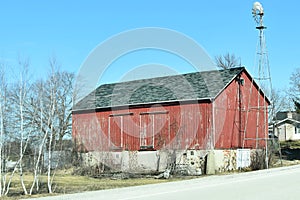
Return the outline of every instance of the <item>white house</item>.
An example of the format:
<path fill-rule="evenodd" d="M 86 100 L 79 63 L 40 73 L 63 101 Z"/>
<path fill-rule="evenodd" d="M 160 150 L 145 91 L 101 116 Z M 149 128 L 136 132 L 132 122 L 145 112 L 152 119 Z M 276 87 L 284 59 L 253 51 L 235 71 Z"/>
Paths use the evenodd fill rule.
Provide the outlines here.
<path fill-rule="evenodd" d="M 287 111 L 285 112 L 279 112 L 276 114 L 276 118 L 270 128 L 274 130 L 274 134 L 277 138 L 278 136 L 279 141 L 296 140 L 300 140 L 300 114 L 299 114 L 295 112 Z"/>

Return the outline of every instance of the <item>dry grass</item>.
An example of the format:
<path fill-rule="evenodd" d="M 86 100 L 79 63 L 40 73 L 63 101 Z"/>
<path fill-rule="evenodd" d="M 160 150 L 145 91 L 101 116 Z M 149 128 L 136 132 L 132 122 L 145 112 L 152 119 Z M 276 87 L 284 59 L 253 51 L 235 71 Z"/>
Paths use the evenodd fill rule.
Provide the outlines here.
<path fill-rule="evenodd" d="M 110 178 L 94 178 L 83 176 L 72 175 L 69 171 L 59 171 L 56 175 L 53 182 L 53 187 L 54 195 L 60 194 L 73 193 L 77 193 L 87 191 L 99 190 L 116 188 L 133 186 L 149 184 L 160 183 L 174 181 L 182 180 L 182 178 L 173 178 L 166 180 L 163 179 L 145 178 L 118 179 L 114 180 Z M 2 200 L 13 200 L 23 198 L 28 198 L 46 196 L 50 196 L 47 192 L 47 179 L 46 175 L 40 176 L 40 194 L 35 194 L 31 196 L 24 196 L 23 193 L 20 182 L 19 175 L 15 174 L 12 182 L 10 191 L 8 197 L 4 197 L 0 198 Z M 25 174 L 24 177 L 26 187 L 29 192 L 33 179 L 32 174 Z"/>
<path fill-rule="evenodd" d="M 280 142 L 281 148 L 284 149 L 300 149 L 300 140 L 295 140 L 297 141 L 284 141 Z"/>
<path fill-rule="evenodd" d="M 95 178 L 84 176 L 72 175 L 73 170 L 63 170 L 57 172 L 53 182 L 53 188 L 54 194 L 51 195 L 73 193 L 77 193 L 87 191 L 101 190 L 108 189 L 141 185 L 150 184 L 161 183 L 173 181 L 177 181 L 185 179 L 189 179 L 194 178 L 189 176 L 176 178 L 164 179 L 154 179 L 153 177 L 145 178 L 118 179 L 104 178 Z M 47 176 L 45 175 L 40 176 L 40 190 L 39 194 L 35 194 L 31 196 L 27 196 L 23 195 L 23 193 L 20 182 L 20 178 L 18 174 L 15 174 L 12 182 L 10 191 L 8 196 L 0 198 L 2 200 L 14 200 L 37 197 L 48 196 L 47 189 Z M 25 184 L 28 192 L 30 188 L 33 180 L 33 175 L 27 172 L 24 176 Z M 299 164 L 300 161 L 294 161 L 292 162 L 283 160 L 283 165 L 285 166 L 293 164 Z M 281 167 L 278 159 L 277 162 L 273 167 Z"/>

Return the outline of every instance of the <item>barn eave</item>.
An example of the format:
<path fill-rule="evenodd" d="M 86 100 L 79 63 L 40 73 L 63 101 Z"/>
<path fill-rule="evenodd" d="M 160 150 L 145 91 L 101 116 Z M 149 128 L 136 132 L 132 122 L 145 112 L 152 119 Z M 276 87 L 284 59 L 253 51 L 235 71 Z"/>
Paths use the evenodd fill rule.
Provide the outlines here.
<path fill-rule="evenodd" d="M 99 107 L 88 109 L 80 109 L 72 110 L 72 114 L 79 114 L 97 112 L 111 110 L 115 109 L 122 110 L 122 109 L 135 108 L 146 107 L 159 104 L 160 105 L 164 106 L 167 105 L 178 105 L 182 104 L 201 103 L 210 103 L 215 100 L 213 99 L 215 98 L 202 98 L 200 99 L 188 99 L 171 101 L 157 102 L 151 102 L 135 104 L 130 104 L 118 105 L 103 107 Z"/>

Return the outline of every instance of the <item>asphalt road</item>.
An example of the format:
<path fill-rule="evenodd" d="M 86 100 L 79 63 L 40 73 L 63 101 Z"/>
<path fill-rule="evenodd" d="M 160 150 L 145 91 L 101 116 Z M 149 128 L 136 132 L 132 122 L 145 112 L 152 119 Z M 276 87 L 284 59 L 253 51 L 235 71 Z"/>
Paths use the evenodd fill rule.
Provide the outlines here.
<path fill-rule="evenodd" d="M 40 200 L 122 200 L 174 200 L 178 199 L 185 200 L 199 199 L 208 200 L 270 200 L 296 200 L 300 199 L 300 165 L 295 166 L 265 170 L 236 174 L 216 176 L 211 176 L 190 180 L 158 184 L 140 186 L 90 192 L 51 197 L 37 198 Z"/>

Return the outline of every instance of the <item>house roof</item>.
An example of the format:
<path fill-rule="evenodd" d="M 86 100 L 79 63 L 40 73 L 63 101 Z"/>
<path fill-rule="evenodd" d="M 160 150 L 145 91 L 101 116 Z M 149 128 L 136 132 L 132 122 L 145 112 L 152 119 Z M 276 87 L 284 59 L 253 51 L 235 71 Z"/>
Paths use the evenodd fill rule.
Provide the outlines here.
<path fill-rule="evenodd" d="M 298 121 L 294 119 L 290 118 L 288 118 L 275 122 L 274 126 L 275 124 L 275 126 L 279 126 L 283 124 L 288 124 L 286 123 L 290 124 L 299 125 L 300 123 L 300 121 Z"/>
<path fill-rule="evenodd" d="M 300 123 L 300 114 L 295 112 L 287 111 L 281 111 L 283 112 L 278 112 L 277 111 L 276 116 L 273 122 L 273 123 L 275 126 L 279 126 L 283 124 L 287 124 L 286 123 L 299 125 Z"/>
<path fill-rule="evenodd" d="M 129 105 L 136 105 L 157 103 L 166 102 L 173 102 L 193 100 L 213 99 L 224 90 L 226 86 L 234 80 L 245 68 L 243 67 L 238 67 L 229 69 L 198 72 L 179 75 L 168 76 L 123 82 L 101 85 L 80 101 L 73 107 L 73 111 L 80 110 L 84 110 L 100 108 L 105 108 Z"/>
<path fill-rule="evenodd" d="M 280 111 L 282 112 L 277 112 L 274 120 L 279 121 L 283 120 L 287 118 L 290 118 L 295 120 L 300 121 L 300 114 L 294 111 Z"/>

